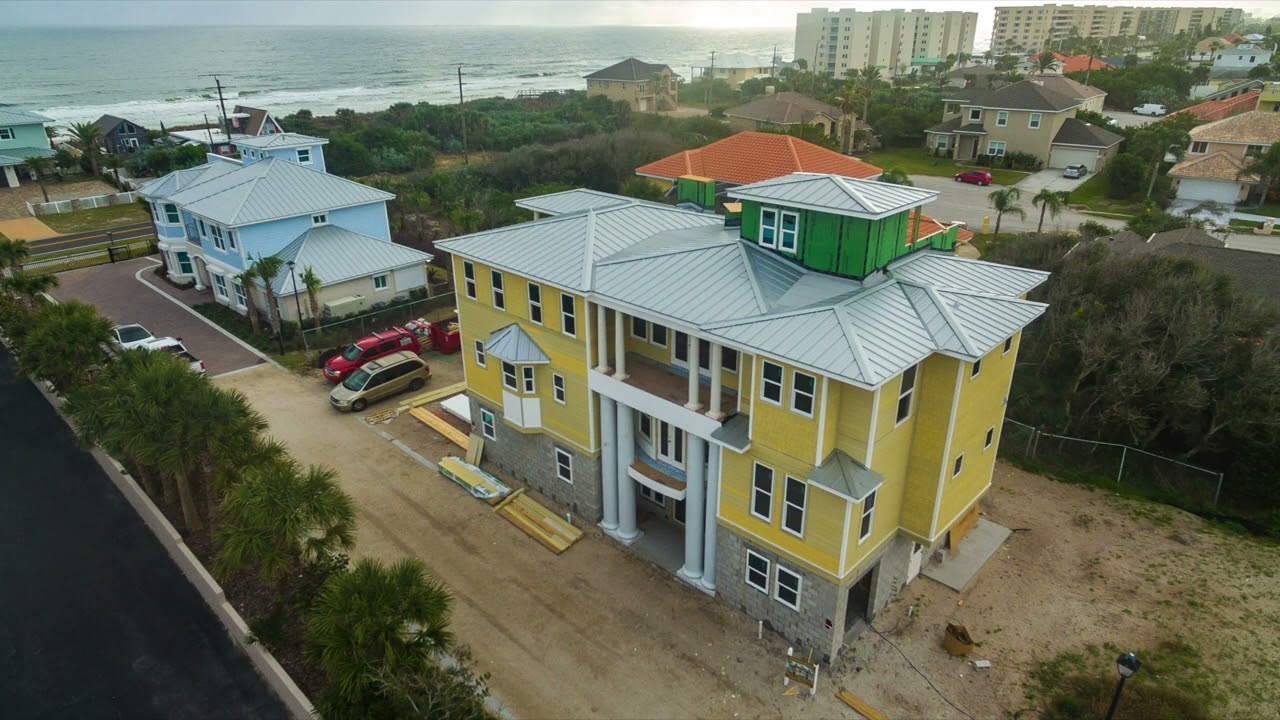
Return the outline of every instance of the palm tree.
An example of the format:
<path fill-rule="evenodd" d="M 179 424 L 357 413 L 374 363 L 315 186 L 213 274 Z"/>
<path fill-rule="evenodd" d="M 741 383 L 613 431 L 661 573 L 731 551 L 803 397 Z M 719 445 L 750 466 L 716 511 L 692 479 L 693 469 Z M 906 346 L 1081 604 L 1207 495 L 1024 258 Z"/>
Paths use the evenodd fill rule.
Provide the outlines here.
<path fill-rule="evenodd" d="M 1043 73 L 1052 70 L 1054 66 L 1058 61 L 1052 52 L 1046 50 L 1036 57 L 1035 66 L 1037 72 Z"/>
<path fill-rule="evenodd" d="M 19 270 L 30 254 L 28 245 L 25 240 L 13 240 L 0 235 L 0 269 L 6 277 Z"/>
<path fill-rule="evenodd" d="M 216 387 L 209 383 L 201 383 L 194 391 L 191 403 L 200 407 L 201 416 L 208 429 L 197 441 L 203 450 L 195 481 L 205 491 L 209 514 L 214 513 L 223 491 L 232 486 L 242 470 L 258 462 L 274 461 L 286 455 L 283 446 L 261 440 L 260 434 L 267 429 L 267 423 L 240 392 Z"/>
<path fill-rule="evenodd" d="M 840 151 L 847 155 L 851 153 L 856 126 L 855 103 L 858 92 L 857 81 L 851 79 L 845 86 L 840 96 L 836 98 L 836 107 L 841 113 L 839 121 Z"/>
<path fill-rule="evenodd" d="M 71 124 L 68 130 L 74 139 L 73 143 L 89 158 L 92 173 L 96 178 L 99 174 L 98 154 L 102 139 L 101 129 L 95 123 L 89 122 Z"/>
<path fill-rule="evenodd" d="M 256 261 L 251 264 L 256 269 L 257 277 L 263 281 L 265 297 L 269 318 L 273 333 L 278 337 L 281 333 L 281 328 L 279 310 L 277 305 L 273 281 L 279 276 L 284 264 L 280 258 L 274 255 L 265 257 L 259 255 Z"/>
<path fill-rule="evenodd" d="M 50 164 L 48 158 L 34 156 L 24 158 L 24 163 L 32 176 L 37 182 L 41 190 L 45 203 L 51 202 L 45 184 L 45 178 Z"/>
<path fill-rule="evenodd" d="M 246 310 L 251 326 L 252 333 L 256 335 L 261 332 L 260 321 L 260 316 L 257 309 L 253 291 L 254 280 L 258 277 L 258 270 L 255 263 L 250 263 L 250 265 L 236 277 L 244 289 L 246 300 Z"/>
<path fill-rule="evenodd" d="M 1089 84 L 1091 74 L 1094 61 L 1095 54 L 1100 54 L 1102 51 L 1101 47 L 1095 42 L 1090 42 L 1088 49 L 1088 65 L 1086 71 L 1085 85 Z"/>
<path fill-rule="evenodd" d="M 309 305 L 313 318 L 313 323 L 316 330 L 320 329 L 322 317 L 318 293 L 323 284 L 322 280 L 314 271 L 312 267 L 307 266 L 300 277 L 308 295 Z M 299 318 L 299 324 L 301 324 L 301 318 Z"/>
<path fill-rule="evenodd" d="M 869 65 L 861 69 L 859 74 L 860 78 L 860 83 L 859 87 L 862 96 L 863 104 L 862 120 L 869 123 L 869 102 L 876 89 L 883 83 L 881 69 L 878 65 Z"/>
<path fill-rule="evenodd" d="M 1032 205 L 1040 207 L 1040 215 L 1037 230 L 1037 234 L 1041 234 L 1046 213 L 1052 218 L 1057 218 L 1066 206 L 1066 197 L 1064 193 L 1051 190 L 1043 187 L 1032 199 Z"/>
<path fill-rule="evenodd" d="M 1240 172 L 1239 176 L 1255 175 L 1266 184 L 1269 193 L 1280 193 L 1280 142 L 1275 142 L 1265 152 L 1257 155 L 1251 155 L 1246 157 L 1247 162 Z"/>
<path fill-rule="evenodd" d="M 1007 214 L 1015 216 L 1021 219 L 1025 219 L 1025 211 L 1015 203 L 1021 196 L 1021 192 L 1016 186 L 991 192 L 988 196 L 997 214 L 994 235 L 998 237 L 1003 216 Z"/>
<path fill-rule="evenodd" d="M 39 296 L 50 291 L 58 286 L 59 282 L 56 276 L 51 274 L 29 274 L 21 269 L 10 269 L 7 276 L 0 283 L 0 287 L 20 297 L 26 307 L 33 308 L 37 305 Z"/>
<path fill-rule="evenodd" d="M 965 52 L 960 52 L 956 54 L 956 64 L 960 66 L 965 66 L 971 61 L 973 57 L 971 53 Z"/>
<path fill-rule="evenodd" d="M 334 470 L 313 466 L 304 470 L 296 460 L 285 458 L 251 467 L 230 491 L 222 508 L 221 521 L 215 537 L 218 553 L 215 569 L 224 575 L 246 567 L 256 567 L 261 577 L 282 589 L 283 580 L 301 566 L 326 560 L 335 554 L 348 550 L 354 545 L 355 513 L 351 499 L 339 488 Z"/>
<path fill-rule="evenodd" d="M 1191 70 L 1191 76 L 1192 80 L 1195 85 L 1203 85 L 1207 83 L 1211 75 L 1211 66 L 1202 64 Z"/>
<path fill-rule="evenodd" d="M 906 171 L 896 167 L 885 170 L 879 178 L 879 181 L 885 183 L 911 187 L 914 185 Z"/>
<path fill-rule="evenodd" d="M 120 168 L 124 166 L 125 160 L 121 156 L 114 154 L 109 154 L 104 157 L 103 162 L 104 166 L 112 170 L 114 177 L 117 186 L 122 188 L 120 176 L 119 172 Z"/>
<path fill-rule="evenodd" d="M 93 306 L 77 301 L 44 306 L 33 318 L 25 337 L 18 363 L 23 372 L 52 383 L 59 393 L 66 395 L 81 387 L 88 381 L 92 367 L 104 360 L 104 347 L 111 336 L 112 322 L 99 314 Z"/>
<path fill-rule="evenodd" d="M 319 664 L 331 682 L 331 691 L 340 703 L 356 705 L 374 692 L 372 675 L 386 673 L 393 676 L 412 671 L 429 661 L 434 653 L 448 650 L 454 642 L 448 628 L 453 599 L 443 585 L 432 577 L 419 560 L 405 558 L 387 567 L 375 560 L 363 559 L 348 573 L 335 576 L 326 585 L 310 617 L 306 634 L 308 655 Z"/>

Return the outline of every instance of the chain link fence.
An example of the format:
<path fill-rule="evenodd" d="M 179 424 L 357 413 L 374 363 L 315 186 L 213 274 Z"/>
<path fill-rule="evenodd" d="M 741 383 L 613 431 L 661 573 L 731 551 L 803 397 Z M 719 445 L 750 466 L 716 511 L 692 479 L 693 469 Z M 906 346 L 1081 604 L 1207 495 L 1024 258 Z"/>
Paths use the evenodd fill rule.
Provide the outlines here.
<path fill-rule="evenodd" d="M 1217 509 L 1222 495 L 1223 473 L 1162 456 L 1125 445 L 1057 435 L 1005 418 L 1000 453 L 1034 466 L 1041 466 L 1067 479 L 1099 480 L 1129 488 L 1145 496 L 1191 510 Z"/>
<path fill-rule="evenodd" d="M 323 350 L 347 344 L 376 331 L 381 331 L 393 326 L 402 326 L 409 321 L 421 318 L 434 322 L 452 315 L 456 309 L 454 293 L 448 292 L 428 298 L 395 304 L 348 318 L 322 324 L 319 329 L 309 324 L 302 331 L 307 346 L 312 350 Z"/>

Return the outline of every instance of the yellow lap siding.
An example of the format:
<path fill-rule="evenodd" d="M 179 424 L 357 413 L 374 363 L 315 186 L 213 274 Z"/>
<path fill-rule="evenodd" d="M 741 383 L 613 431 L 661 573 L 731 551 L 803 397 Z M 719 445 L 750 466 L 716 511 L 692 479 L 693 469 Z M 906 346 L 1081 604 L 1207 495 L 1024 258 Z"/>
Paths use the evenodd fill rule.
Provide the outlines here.
<path fill-rule="evenodd" d="M 828 417 L 833 426 L 835 447 L 861 462 L 865 463 L 867 451 L 867 442 L 870 431 L 870 422 L 874 393 L 845 384 L 834 384 L 828 394 L 828 398 L 837 398 L 837 404 L 828 409 Z"/>
<path fill-rule="evenodd" d="M 939 355 L 932 355 L 921 363 L 917 372 L 912 411 L 914 426 L 912 430 L 901 523 L 903 528 L 921 537 L 929 538 L 937 496 L 940 473 L 946 461 L 946 445 L 958 373 L 961 369 L 962 361 Z"/>
<path fill-rule="evenodd" d="M 821 414 L 822 380 L 817 377 L 814 402 L 814 412 L 811 418 L 791 409 L 795 372 L 794 368 L 784 363 L 762 358 L 754 367 L 752 407 L 754 431 L 753 444 L 787 456 L 793 461 L 813 466 L 819 435 L 819 418 Z M 780 406 L 762 398 L 762 379 L 764 361 L 780 365 L 783 369 L 781 400 Z"/>

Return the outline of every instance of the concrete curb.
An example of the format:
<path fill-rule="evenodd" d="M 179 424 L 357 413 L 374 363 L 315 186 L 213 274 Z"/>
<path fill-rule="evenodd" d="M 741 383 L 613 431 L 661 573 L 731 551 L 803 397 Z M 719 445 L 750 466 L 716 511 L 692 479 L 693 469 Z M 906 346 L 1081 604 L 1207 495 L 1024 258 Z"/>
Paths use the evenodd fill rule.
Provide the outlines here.
<path fill-rule="evenodd" d="M 297 720 L 309 720 L 314 717 L 314 706 L 269 651 L 262 644 L 248 642 L 248 625 L 226 598 L 222 588 L 185 544 L 181 536 L 158 508 L 120 463 L 96 446 L 91 449 L 91 454 L 116 487 L 150 529 L 188 580 L 196 589 L 252 663 L 259 674 L 281 701 L 291 716 Z M 50 392 L 45 383 L 32 379 L 33 383 L 49 403 L 61 414 L 62 399 Z"/>

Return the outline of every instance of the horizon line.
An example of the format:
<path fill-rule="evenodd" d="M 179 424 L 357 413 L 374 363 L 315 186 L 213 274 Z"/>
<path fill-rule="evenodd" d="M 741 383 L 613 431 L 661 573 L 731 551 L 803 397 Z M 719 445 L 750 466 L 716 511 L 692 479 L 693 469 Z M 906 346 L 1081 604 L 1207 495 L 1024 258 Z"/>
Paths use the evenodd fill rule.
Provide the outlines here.
<path fill-rule="evenodd" d="M 792 25 L 763 26 L 751 25 L 710 27 L 698 24 L 654 24 L 616 23 L 561 25 L 531 24 L 454 24 L 442 23 L 380 24 L 278 24 L 274 25 L 255 23 L 237 24 L 183 23 L 137 24 L 99 24 L 95 25 L 67 23 L 63 24 L 18 24 L 0 28 L 0 32 L 6 29 L 65 29 L 69 28 L 86 29 L 148 29 L 181 27 L 220 28 L 333 28 L 349 29 L 358 28 L 401 29 L 408 27 L 491 28 L 529 28 L 546 29 L 551 28 L 566 29 L 616 27 L 623 28 L 693 28 L 709 30 L 730 30 L 745 29 L 749 30 L 794 29 Z"/>

